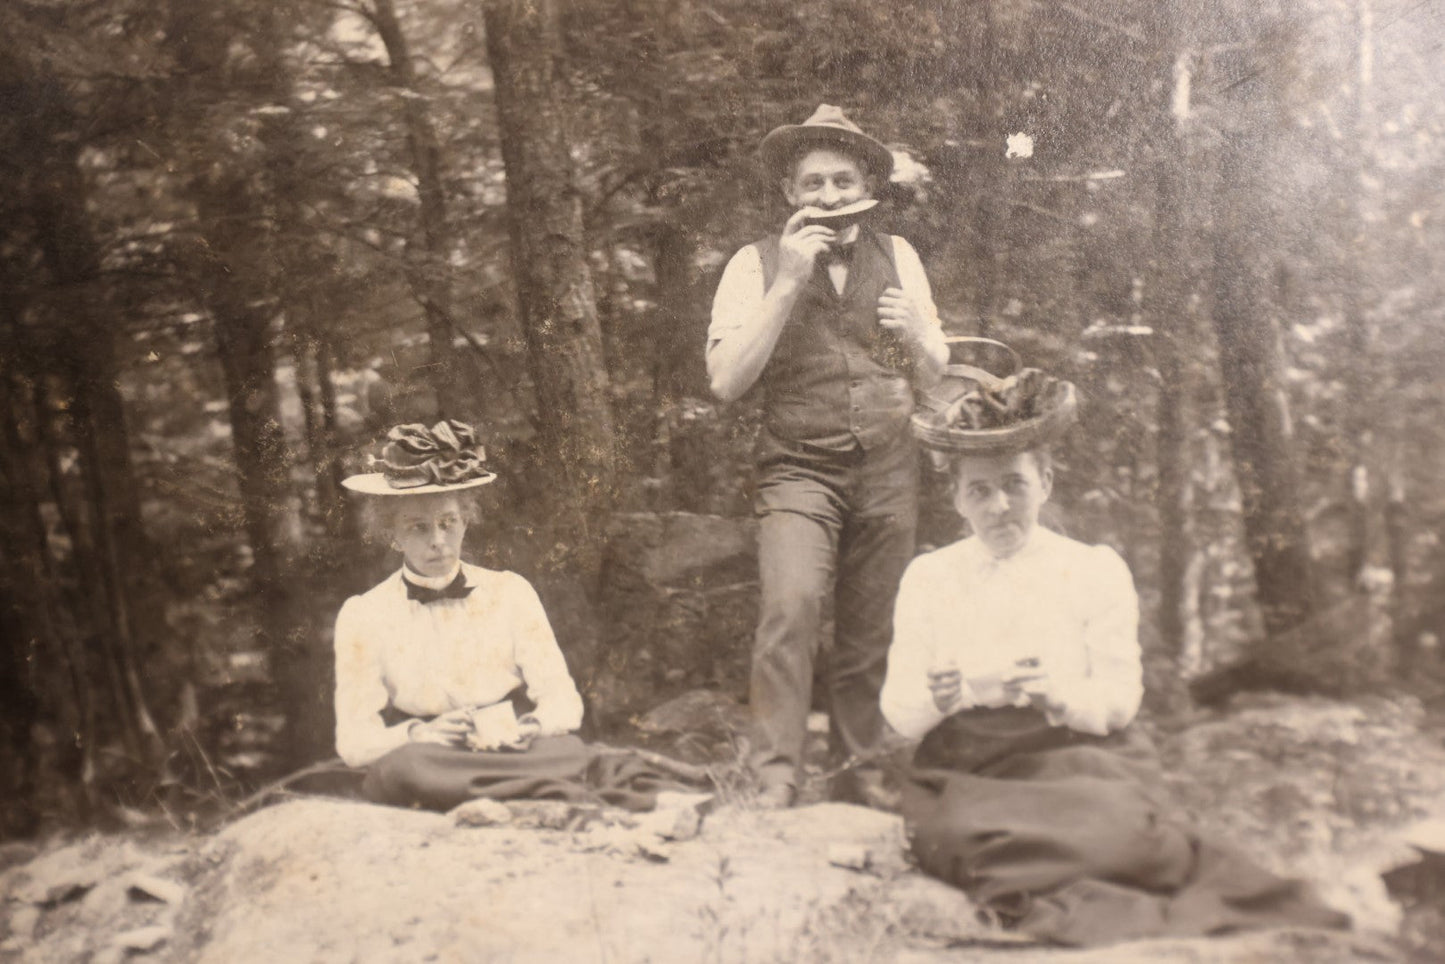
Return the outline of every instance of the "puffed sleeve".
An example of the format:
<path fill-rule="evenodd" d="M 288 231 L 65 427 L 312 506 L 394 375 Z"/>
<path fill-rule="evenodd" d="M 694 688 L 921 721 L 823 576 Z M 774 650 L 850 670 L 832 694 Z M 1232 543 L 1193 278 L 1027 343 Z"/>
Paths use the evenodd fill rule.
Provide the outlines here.
<path fill-rule="evenodd" d="M 580 726 L 583 714 L 583 703 L 555 638 L 540 600 L 532 586 L 521 576 L 514 575 L 508 590 L 510 607 L 513 619 L 513 658 L 523 678 L 529 699 L 536 705 L 531 715 L 540 723 L 541 735 L 557 735 L 572 732 Z"/>
<path fill-rule="evenodd" d="M 880 707 L 886 720 L 901 736 L 920 738 L 946 717 L 935 705 L 928 683 L 928 672 L 933 661 L 933 640 L 937 630 L 936 621 L 945 615 L 936 608 L 939 596 L 930 589 L 929 560 L 921 557 L 912 562 L 902 577 L 895 605 L 893 639 L 888 655 L 886 676 L 880 695 Z M 956 614 L 948 614 L 947 619 L 956 618 Z"/>
<path fill-rule="evenodd" d="M 337 753 L 348 766 L 363 767 L 409 741 L 410 720 L 388 727 L 383 722 L 381 714 L 389 700 L 376 650 L 376 642 L 368 632 L 372 622 L 363 615 L 364 604 L 360 597 L 353 597 L 343 604 L 336 621 L 334 639 L 336 682 L 335 688 L 336 744 Z"/>
<path fill-rule="evenodd" d="M 1130 572 L 1119 554 L 1105 545 L 1091 548 L 1089 590 L 1081 595 L 1081 637 L 1087 657 L 1086 676 L 1054 681 L 1054 695 L 1065 707 L 1054 721 L 1077 731 L 1104 736 L 1127 726 L 1137 713 L 1143 696 L 1142 664 L 1138 636 L 1138 601 Z"/>

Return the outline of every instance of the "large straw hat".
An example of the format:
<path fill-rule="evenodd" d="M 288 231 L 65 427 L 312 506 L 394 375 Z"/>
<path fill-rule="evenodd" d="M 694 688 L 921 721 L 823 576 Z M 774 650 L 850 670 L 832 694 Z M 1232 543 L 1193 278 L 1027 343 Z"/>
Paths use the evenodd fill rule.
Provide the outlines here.
<path fill-rule="evenodd" d="M 371 458 L 371 465 L 381 471 L 350 476 L 342 481 L 342 485 L 353 492 L 381 496 L 418 495 L 458 491 L 491 483 L 497 476 L 485 467 L 485 449 L 477 440 L 473 426 L 455 420 L 438 421 L 429 429 L 418 423 L 399 425 L 389 430 L 380 458 Z"/>
<path fill-rule="evenodd" d="M 1013 372 L 1003 377 L 975 365 L 955 363 L 947 365 L 941 382 L 924 395 L 919 410 L 911 417 L 914 436 L 926 447 L 940 454 L 1005 454 L 1024 451 L 1052 443 L 1062 436 L 1077 416 L 1077 395 L 1072 383 L 1049 376 L 1037 369 L 1023 368 L 1016 352 L 1002 343 L 991 339 L 957 337 L 948 339 L 949 343 L 998 348 L 1012 358 Z"/>
<path fill-rule="evenodd" d="M 845 116 L 839 107 L 823 104 L 802 124 L 780 126 L 769 132 L 760 143 L 760 155 L 771 173 L 787 176 L 790 166 L 804 147 L 835 146 L 861 158 L 867 168 L 881 181 L 886 181 L 893 170 L 893 153 L 880 142 L 862 132 L 860 128 Z"/>

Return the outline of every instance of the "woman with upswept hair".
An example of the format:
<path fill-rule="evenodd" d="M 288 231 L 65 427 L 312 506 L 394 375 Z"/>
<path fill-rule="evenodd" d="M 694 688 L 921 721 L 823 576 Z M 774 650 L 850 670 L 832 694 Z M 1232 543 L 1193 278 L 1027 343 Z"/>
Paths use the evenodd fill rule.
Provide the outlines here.
<path fill-rule="evenodd" d="M 881 709 L 893 728 L 919 741 L 901 803 L 913 852 L 922 870 L 967 890 L 974 899 L 1029 935 L 1063 944 L 1090 945 L 1143 937 L 1199 935 L 1263 926 L 1346 926 L 1347 918 L 1322 904 L 1307 884 L 1272 875 L 1236 850 L 1203 838 L 1183 822 L 1165 790 L 1153 745 L 1134 724 L 1143 693 L 1137 598 L 1128 566 L 1113 549 L 1080 542 L 1038 526 L 1040 509 L 1052 493 L 1054 469 L 1048 447 L 1072 421 L 1074 387 L 1031 369 L 1002 380 L 978 368 L 952 365 L 941 404 L 913 419 L 919 438 L 951 476 L 954 506 L 971 527 L 972 536 L 914 559 L 901 580 Z"/>
<path fill-rule="evenodd" d="M 373 471 L 344 479 L 346 488 L 365 497 L 372 530 L 402 555 L 400 567 L 370 590 L 345 601 L 335 622 L 336 748 L 344 763 L 367 770 L 362 793 L 374 802 L 444 810 L 480 795 L 500 799 L 531 797 L 601 800 L 635 809 L 647 809 L 662 780 L 624 755 L 601 756 L 574 735 L 583 719 L 583 703 L 536 592 L 522 575 L 472 565 L 461 558 L 465 530 L 479 517 L 475 490 L 495 480 L 472 426 L 449 419 L 428 428 L 417 423 L 392 427 Z"/>

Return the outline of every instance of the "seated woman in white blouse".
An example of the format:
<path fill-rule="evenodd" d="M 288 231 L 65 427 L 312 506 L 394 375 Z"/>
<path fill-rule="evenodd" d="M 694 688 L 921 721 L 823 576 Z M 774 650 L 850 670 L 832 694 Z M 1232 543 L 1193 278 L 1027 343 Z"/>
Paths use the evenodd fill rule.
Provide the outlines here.
<path fill-rule="evenodd" d="M 963 457 L 953 461 L 954 506 L 969 522 L 975 535 L 915 559 L 902 580 L 895 610 L 895 632 L 880 704 L 889 723 L 904 736 L 922 737 L 950 715 L 969 708 L 1034 707 L 1051 723 L 1101 737 L 1125 728 L 1138 711 L 1143 691 L 1138 631 L 1138 603 L 1130 573 L 1120 556 L 1108 546 L 1089 546 L 1037 526 L 1040 509 L 1052 492 L 1052 460 L 1045 448 L 1028 451 Z"/>
<path fill-rule="evenodd" d="M 1136 592 L 1125 562 L 1109 547 L 1091 546 L 1038 527 L 1039 510 L 1053 491 L 1053 466 L 1042 430 L 1029 432 L 1027 448 L 1009 447 L 1009 431 L 968 430 L 919 432 L 924 443 L 937 442 L 952 474 L 954 504 L 974 535 L 913 560 L 902 579 L 895 609 L 895 632 L 880 700 L 885 719 L 902 735 L 921 739 L 901 806 L 920 868 L 967 890 L 974 899 L 1032 936 L 1065 944 L 1087 945 L 1148 936 L 1206 934 L 1252 926 L 1293 925 L 1342 926 L 1342 916 L 1323 906 L 1305 885 L 1271 875 L 1237 852 L 1200 839 L 1178 816 L 1163 787 L 1153 746 L 1132 724 L 1143 693 Z M 1034 422 L 1061 432 L 1067 418 Z"/>
<path fill-rule="evenodd" d="M 535 591 L 521 575 L 474 566 L 461 560 L 463 536 L 478 512 L 470 490 L 494 480 L 470 426 L 452 420 L 427 429 L 417 424 L 393 428 L 376 472 L 345 479 L 347 488 L 371 497 L 374 527 L 403 555 L 400 568 L 368 592 L 346 600 L 336 620 L 336 749 L 347 765 L 368 768 L 364 794 L 377 802 L 446 809 L 474 796 L 528 796 L 582 777 L 589 761 L 585 746 L 572 733 L 582 722 L 583 704 Z M 516 717 L 511 702 L 522 697 L 532 708 Z"/>

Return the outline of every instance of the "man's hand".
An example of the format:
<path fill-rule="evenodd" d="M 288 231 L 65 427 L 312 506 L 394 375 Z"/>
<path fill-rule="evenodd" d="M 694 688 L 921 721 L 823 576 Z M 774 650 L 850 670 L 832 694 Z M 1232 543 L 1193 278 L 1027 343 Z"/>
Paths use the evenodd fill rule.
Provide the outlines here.
<path fill-rule="evenodd" d="M 812 275 L 817 259 L 837 239 L 837 231 L 815 224 L 804 224 L 806 216 L 802 208 L 791 216 L 785 224 L 779 246 L 778 276 L 796 283 L 806 282 Z"/>
<path fill-rule="evenodd" d="M 928 324 L 914 302 L 901 288 L 889 287 L 881 295 L 878 302 L 878 315 L 880 325 L 890 330 L 910 344 L 921 345 L 925 343 L 929 330 Z"/>
<path fill-rule="evenodd" d="M 408 731 L 408 737 L 411 742 L 432 743 L 443 745 L 460 746 L 464 744 L 467 737 L 473 730 L 469 709 L 452 710 L 431 720 L 414 723 Z"/>
<path fill-rule="evenodd" d="M 928 683 L 935 705 L 940 712 L 947 713 L 962 699 L 962 681 L 960 669 L 955 668 L 950 669 L 932 670 L 928 672 Z"/>

